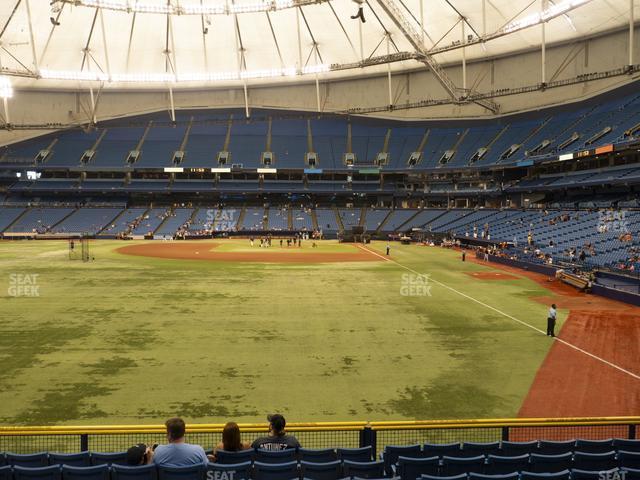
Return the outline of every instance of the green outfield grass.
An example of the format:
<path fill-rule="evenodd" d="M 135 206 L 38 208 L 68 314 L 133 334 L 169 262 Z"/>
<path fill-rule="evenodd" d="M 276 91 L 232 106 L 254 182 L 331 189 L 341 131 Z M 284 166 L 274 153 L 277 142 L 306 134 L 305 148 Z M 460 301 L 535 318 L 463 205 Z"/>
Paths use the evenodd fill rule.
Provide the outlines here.
<path fill-rule="evenodd" d="M 193 422 L 264 421 L 266 411 L 282 411 L 290 421 L 313 421 L 509 417 L 517 412 L 552 341 L 539 334 L 440 285 L 431 283 L 430 296 L 402 296 L 406 271 L 391 261 L 327 264 L 262 264 L 169 260 L 121 255 L 114 250 L 128 242 L 98 241 L 90 244 L 94 262 L 68 261 L 66 241 L 0 242 L 1 323 L 0 337 L 0 423 L 16 425 L 158 423 L 169 416 L 180 415 Z M 392 256 L 396 261 L 544 330 L 547 309 L 529 298 L 550 294 L 530 279 L 481 281 L 463 273 L 491 268 L 459 260 L 459 253 L 443 249 L 393 244 Z M 18 274 L 37 274 L 38 297 L 11 297 L 8 290 Z M 248 241 L 228 241 L 218 248 L 227 251 L 248 250 Z M 319 252 L 354 249 L 324 241 L 315 251 Z M 382 253 L 386 244 L 378 242 L 370 247 Z M 308 241 L 302 250 L 312 250 Z"/>

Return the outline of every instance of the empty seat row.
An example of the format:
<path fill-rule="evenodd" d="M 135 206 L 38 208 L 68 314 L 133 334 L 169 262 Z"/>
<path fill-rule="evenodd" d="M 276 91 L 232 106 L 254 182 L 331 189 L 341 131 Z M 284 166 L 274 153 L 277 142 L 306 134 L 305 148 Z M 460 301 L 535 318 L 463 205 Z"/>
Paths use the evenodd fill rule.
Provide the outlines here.
<path fill-rule="evenodd" d="M 640 470 L 634 469 L 614 469 L 607 471 L 583 471 L 574 469 L 570 471 L 566 470 L 552 473 L 518 472 L 513 472 L 509 474 L 499 475 L 492 475 L 480 474 L 471 472 L 453 476 L 445 477 L 440 476 L 424 475 L 417 477 L 417 480 L 624 480 L 640 480 Z"/>
<path fill-rule="evenodd" d="M 474 442 L 435 444 L 430 443 L 401 446 L 386 446 L 380 456 L 385 462 L 386 467 L 396 462 L 399 456 L 412 457 L 431 457 L 436 456 L 465 457 L 483 455 L 515 456 L 532 453 L 549 455 L 578 452 L 587 453 L 604 453 L 621 450 L 628 452 L 640 452 L 640 440 L 620 439 L 594 440 L 578 440 L 564 441 L 540 441 L 518 442 L 507 441 L 497 442 Z"/>
<path fill-rule="evenodd" d="M 640 469 L 640 453 L 619 451 L 617 455 L 615 452 L 603 453 L 568 453 L 557 455 L 527 454 L 511 457 L 489 455 L 486 459 L 484 456 L 470 457 L 431 457 L 421 458 L 400 456 L 396 464 L 388 465 L 387 474 L 397 475 L 403 480 L 413 480 L 423 474 L 438 476 L 453 476 L 465 473 L 472 473 L 494 475 L 501 475 L 525 471 L 536 473 L 553 473 L 576 469 L 584 471 L 607 471 L 620 467 L 625 468 Z"/>

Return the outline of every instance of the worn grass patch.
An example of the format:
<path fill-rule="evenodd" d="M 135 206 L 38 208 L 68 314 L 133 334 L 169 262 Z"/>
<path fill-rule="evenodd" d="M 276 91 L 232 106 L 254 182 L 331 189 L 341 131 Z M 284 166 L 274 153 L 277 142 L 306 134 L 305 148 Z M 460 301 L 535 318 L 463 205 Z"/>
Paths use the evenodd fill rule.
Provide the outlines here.
<path fill-rule="evenodd" d="M 403 296 L 403 269 L 390 262 L 308 265 L 260 265 L 170 260 L 120 255 L 114 251 L 126 242 L 104 241 L 91 243 L 93 263 L 71 262 L 61 252 L 61 242 L 0 242 L 0 405 L 0 422 L 7 424 L 71 424 L 160 423 L 169 416 L 180 415 L 193 422 L 263 421 L 266 413 L 281 410 L 292 421 L 375 420 L 515 416 L 550 343 L 537 334 L 434 283 L 430 296 Z M 391 258 L 543 329 L 546 309 L 529 298 L 550 293 L 529 280 L 500 283 L 469 278 L 468 271 L 489 271 L 487 267 L 460 262 L 457 253 L 441 249 L 394 245 Z M 11 273 L 38 273 L 39 297 L 14 297 L 6 294 Z M 246 240 L 226 242 L 222 248 L 232 251 L 248 249 Z M 326 241 L 317 251 L 334 251 L 354 248 Z M 385 244 L 371 245 L 381 253 Z"/>

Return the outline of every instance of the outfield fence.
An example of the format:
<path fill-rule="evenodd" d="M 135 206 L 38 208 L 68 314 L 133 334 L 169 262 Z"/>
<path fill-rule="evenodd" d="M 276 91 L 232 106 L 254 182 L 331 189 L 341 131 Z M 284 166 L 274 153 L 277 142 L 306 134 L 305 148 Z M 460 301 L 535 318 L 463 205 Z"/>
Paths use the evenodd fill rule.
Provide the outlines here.
<path fill-rule="evenodd" d="M 604 417 L 600 418 L 561 418 L 462 420 L 363 422 L 292 423 L 287 426 L 288 433 L 295 435 L 305 448 L 352 448 L 370 446 L 378 453 L 387 445 L 402 445 L 428 443 L 515 441 L 544 440 L 599 439 L 617 438 L 640 439 L 640 417 Z M 109 452 L 126 450 L 131 445 L 141 442 L 149 444 L 166 442 L 164 425 L 130 425 L 126 426 L 66 426 L 32 427 L 0 427 L 0 451 L 19 453 L 33 453 L 43 451 L 69 453 L 80 451 Z M 189 424 L 187 428 L 188 441 L 210 449 L 220 441 L 224 424 Z M 264 424 L 240 424 L 243 440 L 250 441 L 267 433 L 268 426 Z"/>

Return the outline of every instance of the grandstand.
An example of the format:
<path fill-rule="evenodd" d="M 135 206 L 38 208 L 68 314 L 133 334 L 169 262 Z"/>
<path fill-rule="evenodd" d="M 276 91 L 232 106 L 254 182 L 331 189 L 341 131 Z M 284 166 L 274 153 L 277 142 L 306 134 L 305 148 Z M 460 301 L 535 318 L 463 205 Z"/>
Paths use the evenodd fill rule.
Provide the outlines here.
<path fill-rule="evenodd" d="M 6 0 L 0 3 L 0 303 L 0 480 L 337 480 L 348 478 L 419 480 L 630 480 L 640 478 L 640 73 L 639 0 L 545 0 L 526 2 L 487 0 Z M 189 439 L 209 451 L 217 445 L 225 422 L 238 421 L 245 442 L 265 434 L 264 416 L 278 410 L 292 420 L 286 428 L 302 442 L 298 450 L 218 452 L 207 464 L 192 466 L 126 466 L 123 451 L 133 444 L 168 442 L 163 421 L 176 415 L 187 419 Z"/>

